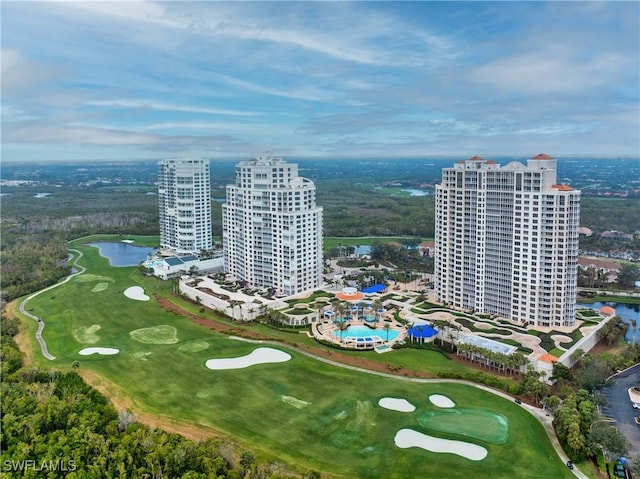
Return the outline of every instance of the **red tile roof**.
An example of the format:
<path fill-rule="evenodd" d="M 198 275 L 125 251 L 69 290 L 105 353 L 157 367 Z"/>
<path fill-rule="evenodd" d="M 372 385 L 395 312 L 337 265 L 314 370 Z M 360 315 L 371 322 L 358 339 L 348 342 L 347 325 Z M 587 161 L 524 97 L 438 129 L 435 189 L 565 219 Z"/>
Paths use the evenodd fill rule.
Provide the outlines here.
<path fill-rule="evenodd" d="M 550 156 L 544 153 L 542 153 L 537 155 L 532 158 L 534 160 L 552 160 L 554 159 Z"/>
<path fill-rule="evenodd" d="M 478 156 L 474 156 L 470 158 L 470 160 L 475 161 L 480 161 L 484 159 Z"/>
<path fill-rule="evenodd" d="M 581 267 L 585 268 L 592 267 L 601 269 L 609 271 L 620 271 L 621 267 L 620 263 L 592 258 L 584 257 L 578 257 L 578 263 Z"/>
<path fill-rule="evenodd" d="M 497 164 L 496 162 L 492 160 L 488 160 L 487 162 L 486 160 L 486 164 Z"/>
<path fill-rule="evenodd" d="M 550 363 L 558 362 L 558 358 L 555 356 L 548 353 L 547 353 L 540 355 L 538 358 L 538 360 Z"/>
<path fill-rule="evenodd" d="M 560 191 L 573 191 L 574 189 L 568 185 L 564 184 L 556 184 L 551 186 L 553 187 L 551 188 L 557 189 Z"/>
<path fill-rule="evenodd" d="M 598 311 L 604 315 L 608 316 L 611 315 L 616 314 L 616 310 L 613 308 L 609 306 L 604 306 Z"/>

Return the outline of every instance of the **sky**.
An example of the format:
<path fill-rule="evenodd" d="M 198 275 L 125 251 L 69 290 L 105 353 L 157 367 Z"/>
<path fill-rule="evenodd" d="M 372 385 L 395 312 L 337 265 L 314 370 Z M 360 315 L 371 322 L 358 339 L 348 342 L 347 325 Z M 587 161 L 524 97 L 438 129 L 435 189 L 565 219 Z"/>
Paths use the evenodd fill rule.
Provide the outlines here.
<path fill-rule="evenodd" d="M 15 162 L 181 158 L 248 159 L 263 154 L 293 158 L 361 158 L 533 156 L 541 151 L 556 157 L 583 155 L 594 157 L 640 156 L 640 2 L 502 2 L 368 2 L 316 1 L 312 2 L 120 1 L 41 2 L 2 0 L 1 5 L 2 161 Z"/>

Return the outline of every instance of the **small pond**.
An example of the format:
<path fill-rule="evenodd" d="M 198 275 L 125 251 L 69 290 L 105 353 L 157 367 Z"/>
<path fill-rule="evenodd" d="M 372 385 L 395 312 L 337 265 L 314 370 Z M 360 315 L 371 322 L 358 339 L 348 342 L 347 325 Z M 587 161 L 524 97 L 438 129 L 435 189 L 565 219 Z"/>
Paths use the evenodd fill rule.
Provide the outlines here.
<path fill-rule="evenodd" d="M 577 308 L 587 308 L 594 309 L 598 311 L 604 306 L 610 306 L 616 310 L 616 314 L 622 318 L 627 323 L 631 326 L 631 320 L 634 319 L 637 321 L 637 326 L 635 338 L 636 344 L 640 344 L 640 305 L 611 302 L 595 302 L 591 303 L 576 303 Z M 632 342 L 632 328 L 630 326 L 625 337 L 626 341 L 630 343 Z"/>
<path fill-rule="evenodd" d="M 156 248 L 136 246 L 122 242 L 93 242 L 87 244 L 98 248 L 100 255 L 108 259 L 111 266 L 123 267 L 128 266 L 136 266 L 147 259 L 147 256 L 155 252 Z"/>

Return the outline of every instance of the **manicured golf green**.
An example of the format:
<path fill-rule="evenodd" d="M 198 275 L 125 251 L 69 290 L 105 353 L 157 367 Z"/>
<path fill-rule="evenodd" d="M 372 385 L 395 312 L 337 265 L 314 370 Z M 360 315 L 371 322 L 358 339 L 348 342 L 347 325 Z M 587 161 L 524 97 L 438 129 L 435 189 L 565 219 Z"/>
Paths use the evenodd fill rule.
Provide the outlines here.
<path fill-rule="evenodd" d="M 235 340 L 199 327 L 186 318 L 163 311 L 154 300 L 154 293 L 168 291 L 172 284 L 141 276 L 135 267 L 123 268 L 110 267 L 107 260 L 99 256 L 96 248 L 80 247 L 84 254 L 80 264 L 88 268 L 86 273 L 29 301 L 26 308 L 45 320 L 44 338 L 55 361 L 39 360 L 44 364 L 66 368 L 78 360 L 82 369 L 91 369 L 121 387 L 142 409 L 216 428 L 262 456 L 321 472 L 327 476 L 379 478 L 433 477 L 460 478 L 476 477 L 509 478 L 572 477 L 555 453 L 540 423 L 516 404 L 473 386 L 444 383 L 417 383 L 358 372 L 328 364 L 283 347 Z M 402 449 L 393 444 L 396 432 L 406 428 L 441 438 L 469 442 L 486 448 L 488 455 L 484 460 L 474 461 L 449 453 L 434 453 L 418 447 Z M 206 360 L 242 357 L 264 347 L 274 347 L 292 355 L 287 362 L 260 364 L 240 369 L 212 370 L 205 368 Z M 402 398 L 417 407 L 410 413 L 385 409 L 377 404 L 383 397 Z M 151 301 L 135 301 L 122 294 L 130 286 L 141 286 Z M 87 347 L 117 348 L 118 354 L 81 356 L 77 352 Z M 433 394 L 445 395 L 456 404 L 454 409 L 439 408 L 428 399 Z M 445 417 L 457 409 L 456 426 L 447 428 Z M 108 283 L 108 288 L 94 291 L 97 283 Z M 41 357 L 37 342 L 33 341 L 37 359 Z M 419 356 L 426 352 L 401 351 Z"/>

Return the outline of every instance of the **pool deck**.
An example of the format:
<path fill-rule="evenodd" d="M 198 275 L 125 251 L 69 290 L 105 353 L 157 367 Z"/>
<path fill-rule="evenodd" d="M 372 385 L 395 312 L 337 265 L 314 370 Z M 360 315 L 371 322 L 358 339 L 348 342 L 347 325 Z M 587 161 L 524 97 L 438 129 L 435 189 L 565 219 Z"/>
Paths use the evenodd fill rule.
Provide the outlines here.
<path fill-rule="evenodd" d="M 332 321 L 326 320 L 318 323 L 314 323 L 313 330 L 313 334 L 316 339 L 324 341 L 328 341 L 344 348 L 363 350 L 372 350 L 382 345 L 391 345 L 406 338 L 406 329 L 394 321 L 386 323 L 381 320 L 380 324 L 391 324 L 391 330 L 398 333 L 397 337 L 388 341 L 384 339 L 386 335 L 386 331 L 383 327 L 371 329 L 371 336 L 361 337 L 348 336 L 344 338 L 340 337 L 341 332 L 337 325 Z M 360 319 L 353 319 L 348 321 L 348 326 L 363 326 L 370 327 L 370 323 Z"/>

